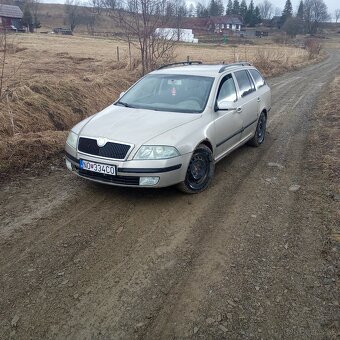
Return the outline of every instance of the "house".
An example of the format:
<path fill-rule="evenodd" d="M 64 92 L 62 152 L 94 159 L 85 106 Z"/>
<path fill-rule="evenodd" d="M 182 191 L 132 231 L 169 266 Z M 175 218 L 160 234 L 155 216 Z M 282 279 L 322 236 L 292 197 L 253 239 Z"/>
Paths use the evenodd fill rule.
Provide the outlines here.
<path fill-rule="evenodd" d="M 22 28 L 22 21 L 23 13 L 19 7 L 10 5 L 0 4 L 0 30 L 17 30 Z"/>
<path fill-rule="evenodd" d="M 207 21 L 208 29 L 210 32 L 219 33 L 225 33 L 228 31 L 241 31 L 242 21 L 241 17 L 237 15 L 224 15 L 226 16 L 210 17 L 208 19 L 208 23 Z"/>
<path fill-rule="evenodd" d="M 241 30 L 243 22 L 241 17 L 237 15 L 228 15 L 224 16 L 219 16 L 213 17 L 213 16 L 205 18 L 184 18 L 180 28 L 187 29 L 191 29 L 195 35 L 200 34 L 215 33 L 222 34 L 233 32 L 239 33 Z"/>
<path fill-rule="evenodd" d="M 270 27 L 276 28 L 280 29 L 282 25 L 282 16 L 275 16 L 271 19 L 270 23 Z"/>

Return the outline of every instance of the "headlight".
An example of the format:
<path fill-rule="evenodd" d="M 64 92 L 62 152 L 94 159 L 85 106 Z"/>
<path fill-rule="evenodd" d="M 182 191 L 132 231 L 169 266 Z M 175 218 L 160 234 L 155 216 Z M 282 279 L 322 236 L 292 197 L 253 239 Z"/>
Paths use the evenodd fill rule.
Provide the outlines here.
<path fill-rule="evenodd" d="M 152 160 L 163 159 L 167 159 L 179 156 L 180 155 L 178 151 L 175 147 L 169 146 L 154 146 L 142 145 L 134 157 L 134 159 L 139 160 Z"/>
<path fill-rule="evenodd" d="M 77 148 L 77 144 L 78 136 L 77 134 L 71 131 L 69 134 L 66 143 L 67 141 L 67 144 L 75 149 Z"/>

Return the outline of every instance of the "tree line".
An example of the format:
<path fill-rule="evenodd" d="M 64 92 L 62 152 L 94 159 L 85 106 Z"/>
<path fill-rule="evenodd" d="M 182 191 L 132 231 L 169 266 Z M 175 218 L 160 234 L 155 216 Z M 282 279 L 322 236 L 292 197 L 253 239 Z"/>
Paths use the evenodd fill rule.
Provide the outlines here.
<path fill-rule="evenodd" d="M 322 23 L 330 19 L 327 7 L 323 0 L 300 0 L 297 12 L 294 15 L 292 5 L 290 0 L 286 0 L 285 6 L 282 13 L 281 20 L 282 28 L 289 36 L 294 37 L 298 34 L 316 34 L 318 31 Z"/>

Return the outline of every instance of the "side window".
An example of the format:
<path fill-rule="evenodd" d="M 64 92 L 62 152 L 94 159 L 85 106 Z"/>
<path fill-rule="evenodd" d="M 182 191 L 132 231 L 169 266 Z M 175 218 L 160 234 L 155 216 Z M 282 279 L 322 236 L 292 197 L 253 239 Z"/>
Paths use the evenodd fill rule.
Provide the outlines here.
<path fill-rule="evenodd" d="M 261 75 L 257 70 L 252 69 L 248 71 L 251 73 L 251 74 L 255 82 L 255 83 L 257 89 L 265 85 L 265 81 Z"/>
<path fill-rule="evenodd" d="M 238 71 L 234 73 L 238 83 L 241 95 L 241 97 L 243 97 L 254 91 L 255 91 L 255 87 L 246 70 L 241 70 L 243 71 Z"/>
<path fill-rule="evenodd" d="M 218 103 L 223 100 L 225 101 L 229 101 L 234 102 L 237 100 L 237 96 L 235 84 L 231 74 L 229 74 L 223 78 L 220 84 L 217 97 L 217 103 Z"/>

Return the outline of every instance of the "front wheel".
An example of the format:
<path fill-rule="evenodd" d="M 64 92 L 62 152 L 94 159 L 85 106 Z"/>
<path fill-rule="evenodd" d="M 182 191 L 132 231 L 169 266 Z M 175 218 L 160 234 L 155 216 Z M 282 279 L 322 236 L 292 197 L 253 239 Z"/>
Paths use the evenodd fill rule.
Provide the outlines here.
<path fill-rule="evenodd" d="M 189 164 L 184 182 L 178 184 L 178 189 L 183 192 L 191 194 L 198 193 L 206 189 L 214 175 L 214 170 L 215 166 L 213 158 L 212 152 L 208 146 L 202 144 L 197 147 L 193 154 Z"/>
<path fill-rule="evenodd" d="M 248 144 L 254 146 L 258 147 L 259 146 L 263 143 L 265 139 L 266 127 L 267 118 L 265 112 L 262 112 L 260 115 L 254 137 L 253 138 L 249 140 Z"/>

